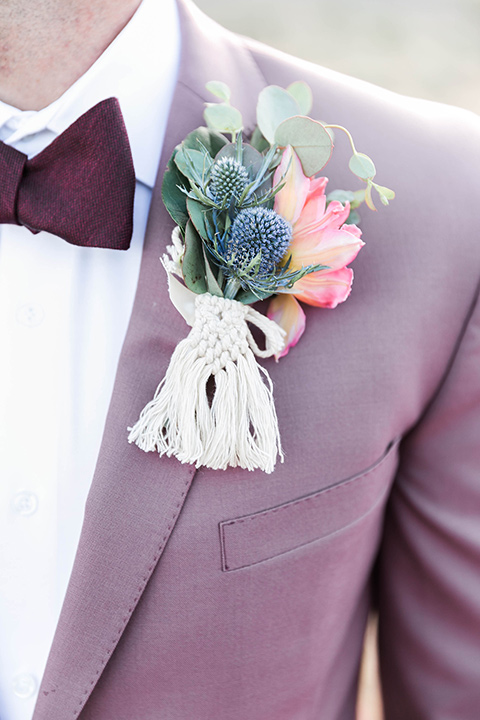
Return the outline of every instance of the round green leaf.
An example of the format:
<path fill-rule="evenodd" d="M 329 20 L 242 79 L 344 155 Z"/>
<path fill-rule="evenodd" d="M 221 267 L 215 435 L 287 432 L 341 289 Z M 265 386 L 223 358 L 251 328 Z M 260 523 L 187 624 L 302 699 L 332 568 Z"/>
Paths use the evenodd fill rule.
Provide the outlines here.
<path fill-rule="evenodd" d="M 366 155 L 362 153 L 356 153 L 351 158 L 349 162 L 349 167 L 353 174 L 363 180 L 372 179 L 376 173 L 376 169 L 372 160 Z"/>
<path fill-rule="evenodd" d="M 221 81 L 210 81 L 206 83 L 206 89 L 210 92 L 215 96 L 224 101 L 229 102 L 231 95 L 231 91 L 227 84 Z"/>
<path fill-rule="evenodd" d="M 305 174 L 310 177 L 318 172 L 329 162 L 333 149 L 333 144 L 330 135 L 322 124 L 310 118 L 302 116 L 295 116 L 282 122 L 275 133 L 275 142 L 282 147 L 289 145 L 293 147 L 301 162 Z"/>
<path fill-rule="evenodd" d="M 328 203 L 333 201 L 337 201 L 343 204 L 348 203 L 346 202 L 352 203 L 354 199 L 354 193 L 351 191 L 338 189 L 329 193 L 326 198 L 327 202 Z"/>
<path fill-rule="evenodd" d="M 254 177 L 261 168 L 265 158 L 252 146 L 244 143 L 242 146 L 242 165 L 248 170 L 251 177 Z M 224 146 L 218 153 L 215 158 L 216 161 L 223 157 L 230 157 L 236 159 L 237 153 L 237 148 L 236 143 L 231 143 Z"/>
<path fill-rule="evenodd" d="M 279 125 L 286 119 L 299 114 L 300 110 L 296 99 L 287 91 L 280 87 L 275 85 L 271 85 L 263 89 L 259 95 L 257 106 L 257 124 L 262 134 L 268 141 L 272 145 L 275 141 L 275 133 Z"/>
<path fill-rule="evenodd" d="M 237 133 L 242 129 L 242 118 L 241 114 L 237 109 L 222 103 L 217 104 L 209 104 L 204 111 L 204 117 L 207 123 L 208 127 L 212 128 L 220 132 Z"/>
<path fill-rule="evenodd" d="M 308 115 L 312 109 L 313 99 L 312 91 L 307 83 L 303 81 L 296 81 L 288 86 L 287 90 L 294 98 L 297 102 L 301 115 Z"/>
<path fill-rule="evenodd" d="M 185 176 L 197 182 L 202 181 L 205 175 L 208 171 L 212 163 L 212 159 L 204 152 L 196 150 L 191 150 L 181 146 L 175 156 L 175 163 L 180 172 Z"/>
<path fill-rule="evenodd" d="M 202 144 L 206 149 L 212 158 L 213 158 L 222 147 L 228 143 L 228 141 L 223 135 L 216 131 L 202 126 L 189 133 L 180 145 L 184 148 L 197 150 L 201 149 Z"/>
<path fill-rule="evenodd" d="M 330 136 L 333 143 L 335 143 L 335 133 L 333 129 L 333 128 L 328 127 L 324 128 L 326 129 Z M 322 122 L 323 125 L 327 125 L 327 123 L 326 122 Z"/>

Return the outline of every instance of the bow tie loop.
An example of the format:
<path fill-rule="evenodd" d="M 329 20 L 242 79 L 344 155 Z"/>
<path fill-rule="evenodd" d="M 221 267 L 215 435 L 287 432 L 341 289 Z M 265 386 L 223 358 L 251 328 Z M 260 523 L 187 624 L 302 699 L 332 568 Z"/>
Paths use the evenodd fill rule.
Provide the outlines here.
<path fill-rule="evenodd" d="M 0 171 L 2 179 L 2 187 L 0 193 L 0 223 L 18 224 L 16 208 L 18 190 L 27 160 L 27 156 L 2 142 L 0 148 Z"/>
<path fill-rule="evenodd" d="M 4 143 L 0 143 L 0 169 L 3 178 L 0 193 L 0 222 L 25 226 L 33 232 L 45 231 L 60 236 L 73 245 L 119 249 L 128 249 L 133 229 L 133 206 L 135 186 L 135 174 L 128 136 L 117 98 L 110 98 L 99 103 L 79 118 L 40 153 L 29 160 L 27 156 Z"/>

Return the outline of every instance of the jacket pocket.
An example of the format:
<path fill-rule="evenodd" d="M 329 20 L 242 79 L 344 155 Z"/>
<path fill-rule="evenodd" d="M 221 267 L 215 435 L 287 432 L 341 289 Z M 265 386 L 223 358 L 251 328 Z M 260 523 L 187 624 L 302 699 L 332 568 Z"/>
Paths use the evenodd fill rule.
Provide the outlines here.
<path fill-rule="evenodd" d="M 312 494 L 253 514 L 223 521 L 219 524 L 223 571 L 231 571 L 259 563 L 326 537 L 347 527 L 369 513 L 385 495 L 389 487 L 397 466 L 400 436 L 389 444 L 381 457 L 372 465 L 362 472 Z"/>

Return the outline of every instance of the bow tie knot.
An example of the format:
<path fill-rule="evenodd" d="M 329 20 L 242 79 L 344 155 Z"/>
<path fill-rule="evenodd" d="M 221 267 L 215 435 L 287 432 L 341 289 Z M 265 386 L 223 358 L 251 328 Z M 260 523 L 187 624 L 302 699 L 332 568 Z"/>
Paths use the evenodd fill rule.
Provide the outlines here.
<path fill-rule="evenodd" d="M 133 205 L 135 186 L 135 175 L 128 137 L 117 98 L 110 98 L 99 103 L 79 118 L 40 153 L 29 160 L 26 155 L 0 141 L 0 171 L 2 178 L 0 193 L 0 223 L 23 225 L 34 233 L 45 231 L 59 236 L 75 245 L 116 249 L 128 249 L 133 227 Z"/>

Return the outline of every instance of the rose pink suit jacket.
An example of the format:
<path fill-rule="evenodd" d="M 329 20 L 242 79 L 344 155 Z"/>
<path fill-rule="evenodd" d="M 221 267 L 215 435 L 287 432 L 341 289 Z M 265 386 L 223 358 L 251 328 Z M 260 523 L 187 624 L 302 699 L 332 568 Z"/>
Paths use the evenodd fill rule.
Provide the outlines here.
<path fill-rule="evenodd" d="M 460 110 L 407 99 L 286 56 L 224 30 L 181 0 L 183 57 L 151 209 L 136 300 L 122 354 L 73 572 L 36 706 L 34 720 L 332 720 L 352 720 L 365 619 L 373 599 L 379 608 L 381 663 L 387 720 L 479 720 L 480 702 L 480 319 L 475 306 L 480 270 L 479 201 L 480 131 L 478 118 Z M 364 248 L 354 263 L 355 279 L 351 298 L 333 311 L 307 307 L 307 329 L 299 344 L 281 362 L 265 361 L 273 382 L 286 459 L 273 473 L 199 470 L 128 445 L 127 431 L 163 376 L 173 349 L 189 330 L 168 299 L 166 277 L 159 261 L 174 225 L 161 203 L 160 182 L 173 147 L 202 122 L 206 80 L 222 79 L 232 87 L 232 102 L 241 109 L 248 132 L 254 127 L 256 98 L 263 87 L 303 79 L 311 85 L 315 97 L 314 118 L 347 125 L 361 150 L 375 157 L 380 181 L 398 191 L 394 204 L 375 213 L 362 209 Z M 358 186 L 347 168 L 348 142 L 337 132 L 335 157 L 327 169 L 331 189 Z"/>

